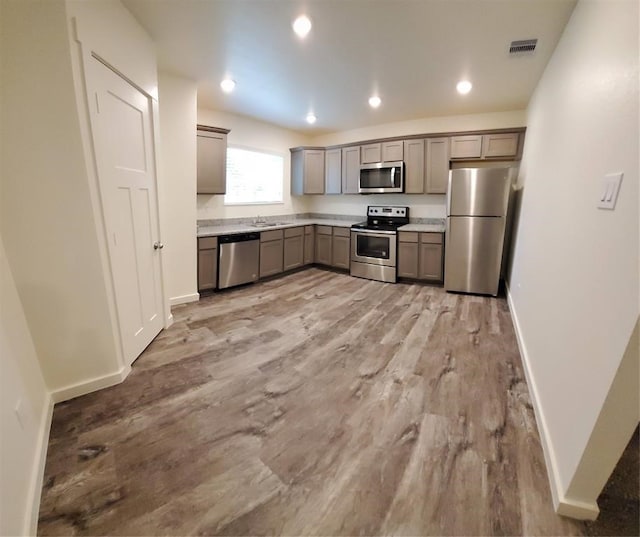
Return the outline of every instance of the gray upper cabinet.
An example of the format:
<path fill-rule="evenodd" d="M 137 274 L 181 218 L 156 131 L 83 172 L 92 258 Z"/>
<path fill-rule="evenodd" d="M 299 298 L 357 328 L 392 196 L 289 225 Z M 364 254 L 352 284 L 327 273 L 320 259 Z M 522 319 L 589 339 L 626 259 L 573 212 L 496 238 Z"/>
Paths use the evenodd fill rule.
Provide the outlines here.
<path fill-rule="evenodd" d="M 405 193 L 410 194 L 419 194 L 424 192 L 425 174 L 424 176 L 425 164 L 424 152 L 425 150 L 425 141 L 421 139 L 404 140 L 405 181 Z"/>
<path fill-rule="evenodd" d="M 516 156 L 518 149 L 519 136 L 518 133 L 504 133 L 502 134 L 492 134 L 484 135 L 482 144 L 483 150 L 482 154 L 484 158 L 503 157 L 512 157 Z"/>
<path fill-rule="evenodd" d="M 360 146 L 361 164 L 377 163 L 382 161 L 382 143 L 374 143 Z"/>
<path fill-rule="evenodd" d="M 339 147 L 338 149 L 326 150 L 325 155 L 325 194 L 340 194 L 342 191 L 342 151 Z"/>
<path fill-rule="evenodd" d="M 291 192 L 293 195 L 314 194 L 324 194 L 325 188 L 325 149 L 296 149 L 292 150 L 291 163 Z"/>
<path fill-rule="evenodd" d="M 443 194 L 447 193 L 449 169 L 450 165 L 449 160 L 449 138 L 443 137 L 441 138 L 431 138 L 426 140 L 426 156 L 425 167 L 426 193 L 431 194 Z"/>
<path fill-rule="evenodd" d="M 226 190 L 226 160 L 227 138 L 229 130 L 197 125 L 197 194 L 225 194 Z"/>
<path fill-rule="evenodd" d="M 382 161 L 388 162 L 395 161 L 403 161 L 403 155 L 404 143 L 401 139 L 397 141 L 383 142 L 382 145 Z"/>
<path fill-rule="evenodd" d="M 454 136 L 450 138 L 450 159 L 479 159 L 482 155 L 482 135 L 467 135 L 463 136 Z"/>
<path fill-rule="evenodd" d="M 357 194 L 358 190 L 360 169 L 360 146 L 342 148 L 342 194 Z"/>

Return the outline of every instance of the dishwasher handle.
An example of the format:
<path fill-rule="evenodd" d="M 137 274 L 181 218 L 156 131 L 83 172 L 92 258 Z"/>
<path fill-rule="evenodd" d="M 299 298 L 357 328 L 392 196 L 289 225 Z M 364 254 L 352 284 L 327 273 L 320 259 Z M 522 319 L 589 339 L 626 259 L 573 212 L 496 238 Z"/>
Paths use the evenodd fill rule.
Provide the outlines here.
<path fill-rule="evenodd" d="M 223 235 L 219 236 L 218 241 L 221 244 L 252 241 L 255 240 L 259 240 L 260 236 L 258 232 L 250 232 L 246 233 L 241 233 L 230 235 Z"/>

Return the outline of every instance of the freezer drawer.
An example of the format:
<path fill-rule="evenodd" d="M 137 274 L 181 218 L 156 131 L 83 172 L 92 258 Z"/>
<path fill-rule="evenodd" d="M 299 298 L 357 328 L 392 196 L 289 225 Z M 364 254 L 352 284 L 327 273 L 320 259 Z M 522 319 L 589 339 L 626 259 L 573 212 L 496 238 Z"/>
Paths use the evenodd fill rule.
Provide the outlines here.
<path fill-rule="evenodd" d="M 450 170 L 448 194 L 449 198 L 447 216 L 502 216 L 506 215 L 511 182 L 511 168 L 461 168 Z"/>
<path fill-rule="evenodd" d="M 499 282 L 505 227 L 505 217 L 448 217 L 446 230 L 445 267 L 444 288 L 449 291 L 494 295 L 497 295 Z"/>

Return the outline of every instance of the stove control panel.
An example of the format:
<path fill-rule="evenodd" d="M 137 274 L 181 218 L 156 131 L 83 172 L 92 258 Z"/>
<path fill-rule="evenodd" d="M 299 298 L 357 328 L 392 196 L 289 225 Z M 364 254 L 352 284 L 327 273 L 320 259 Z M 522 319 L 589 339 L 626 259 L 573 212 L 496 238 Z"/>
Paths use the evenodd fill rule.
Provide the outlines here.
<path fill-rule="evenodd" d="M 409 209 L 408 207 L 388 206 L 368 206 L 367 215 L 369 217 L 382 217 L 407 218 Z"/>

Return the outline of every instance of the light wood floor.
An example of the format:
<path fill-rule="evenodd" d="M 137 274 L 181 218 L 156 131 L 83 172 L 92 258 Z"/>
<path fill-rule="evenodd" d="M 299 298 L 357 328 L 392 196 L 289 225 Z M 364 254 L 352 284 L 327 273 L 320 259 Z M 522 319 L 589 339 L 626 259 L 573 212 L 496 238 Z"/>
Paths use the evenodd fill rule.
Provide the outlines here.
<path fill-rule="evenodd" d="M 135 363 L 132 373 L 123 384 L 55 406 L 47 460 L 38 531 L 40 535 L 269 535 L 579 535 L 585 526 L 553 513 L 542 451 L 506 300 L 449 294 L 437 287 L 414 284 L 383 284 L 313 268 L 289 276 L 210 296 L 195 304 L 174 309 L 175 325 L 161 334 Z"/>

